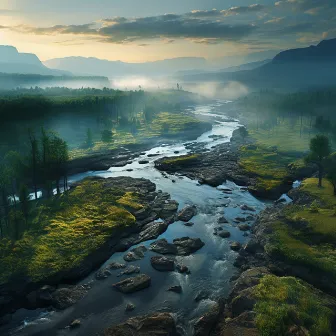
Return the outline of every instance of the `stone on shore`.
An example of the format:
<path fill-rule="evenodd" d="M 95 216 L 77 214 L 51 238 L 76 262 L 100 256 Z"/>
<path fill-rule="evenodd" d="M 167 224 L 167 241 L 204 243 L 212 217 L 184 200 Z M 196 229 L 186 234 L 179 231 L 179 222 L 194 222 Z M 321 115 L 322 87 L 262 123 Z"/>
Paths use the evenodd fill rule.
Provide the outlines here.
<path fill-rule="evenodd" d="M 185 207 L 178 213 L 178 220 L 186 222 L 189 222 L 197 213 L 197 209 L 195 206 L 191 206 L 189 205 Z"/>

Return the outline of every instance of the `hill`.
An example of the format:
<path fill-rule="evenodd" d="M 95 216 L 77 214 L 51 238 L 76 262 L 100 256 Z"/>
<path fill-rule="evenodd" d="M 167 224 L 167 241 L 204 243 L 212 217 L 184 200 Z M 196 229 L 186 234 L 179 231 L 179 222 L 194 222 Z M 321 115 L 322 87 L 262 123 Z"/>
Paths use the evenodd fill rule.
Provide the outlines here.
<path fill-rule="evenodd" d="M 0 72 L 3 73 L 38 74 L 39 75 L 49 75 L 58 76 L 71 75 L 70 72 L 58 70 L 50 69 L 43 64 L 35 54 L 27 53 L 19 53 L 15 47 L 11 46 L 0 46 Z"/>

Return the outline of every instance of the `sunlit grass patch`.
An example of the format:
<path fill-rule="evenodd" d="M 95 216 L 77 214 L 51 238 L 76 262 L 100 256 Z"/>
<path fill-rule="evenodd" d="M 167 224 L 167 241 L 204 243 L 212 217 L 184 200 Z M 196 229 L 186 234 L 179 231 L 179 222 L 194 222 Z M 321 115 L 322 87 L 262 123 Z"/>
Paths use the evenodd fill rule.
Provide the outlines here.
<path fill-rule="evenodd" d="M 79 186 L 65 194 L 43 202 L 33 212 L 29 221 L 29 228 L 20 240 L 13 242 L 6 239 L 0 240 L 0 283 L 8 282 L 11 276 L 20 276 L 37 281 L 61 271 L 65 271 L 77 266 L 91 253 L 95 251 L 122 229 L 135 224 L 135 218 L 128 210 L 133 209 L 137 210 L 143 208 L 136 194 L 128 192 L 126 193 L 120 189 L 104 187 L 104 180 L 100 181 L 84 180 Z"/>
<path fill-rule="evenodd" d="M 308 267 L 317 272 L 321 272 L 330 276 L 336 280 L 336 250 L 332 244 L 323 243 L 311 243 L 308 235 L 306 229 L 300 230 L 292 228 L 286 223 L 279 221 L 272 223 L 273 233 L 269 242 L 265 247 L 267 253 L 277 258 L 283 259 L 291 264 L 298 265 L 302 265 Z"/>
<path fill-rule="evenodd" d="M 198 159 L 199 158 L 199 154 L 191 154 L 193 155 L 188 155 L 180 156 L 176 157 L 168 158 L 162 161 L 163 164 L 173 164 L 179 165 L 188 164 Z"/>
<path fill-rule="evenodd" d="M 293 277 L 278 277 L 271 275 L 266 275 L 254 289 L 254 296 L 258 299 L 254 309 L 256 313 L 256 322 L 261 336 L 283 336 L 288 335 L 290 329 L 296 326 L 300 329 L 304 328 L 308 331 L 309 335 L 316 336 L 326 336 L 331 334 L 332 321 L 334 314 L 330 306 L 330 301 L 315 289 L 303 282 Z"/>

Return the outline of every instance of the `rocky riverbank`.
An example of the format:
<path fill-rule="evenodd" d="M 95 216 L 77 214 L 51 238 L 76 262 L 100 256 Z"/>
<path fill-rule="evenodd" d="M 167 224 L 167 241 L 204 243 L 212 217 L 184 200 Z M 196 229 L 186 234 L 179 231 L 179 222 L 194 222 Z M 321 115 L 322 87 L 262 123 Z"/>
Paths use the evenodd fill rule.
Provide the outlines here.
<path fill-rule="evenodd" d="M 109 258 L 113 253 L 125 251 L 134 245 L 146 240 L 155 239 L 167 229 L 168 225 L 175 221 L 177 215 L 178 203 L 170 198 L 169 194 L 156 190 L 155 184 L 145 179 L 138 179 L 127 177 L 105 178 L 89 178 L 84 180 L 71 188 L 70 193 L 75 193 L 83 187 L 102 186 L 101 192 L 106 195 L 111 193 L 112 197 L 120 197 L 120 190 L 127 193 L 116 202 L 128 212 L 130 216 L 134 216 L 134 224 L 114 230 L 112 235 L 98 248 L 92 251 L 74 267 L 62 269 L 51 276 L 46 273 L 41 280 L 35 282 L 31 278 L 21 275 L 13 276 L 10 281 L 1 285 L 0 290 L 0 317 L 9 314 L 20 308 L 35 309 L 39 307 L 46 307 L 51 306 L 57 309 L 65 309 L 83 297 L 93 284 L 75 286 L 70 284 L 83 278 Z M 143 206 L 134 206 L 132 198 L 126 198 L 135 193 L 137 202 Z M 8 321 L 8 315 L 1 321 Z M 161 221 L 157 221 L 160 217 Z"/>
<path fill-rule="evenodd" d="M 198 180 L 200 184 L 207 184 L 211 186 L 216 187 L 228 180 L 232 181 L 239 185 L 246 187 L 254 196 L 267 199 L 277 199 L 292 188 L 292 184 L 297 178 L 301 178 L 312 173 L 311 169 L 302 170 L 288 169 L 288 175 L 283 180 L 283 182 L 279 185 L 266 189 L 258 183 L 258 175 L 245 170 L 240 163 L 241 155 L 240 147 L 243 146 L 254 148 L 255 147 L 253 138 L 243 136 L 245 128 L 241 127 L 233 132 L 230 142 L 219 145 L 214 148 L 210 151 L 206 151 L 201 147 L 192 148 L 192 153 L 184 156 L 168 157 L 159 159 L 155 163 L 155 167 L 161 171 L 186 176 L 192 179 Z"/>
<path fill-rule="evenodd" d="M 173 144 L 177 142 L 184 141 L 194 140 L 204 133 L 210 131 L 212 128 L 212 123 L 207 120 L 198 122 L 197 126 L 190 129 L 186 129 L 177 134 L 168 135 L 168 134 L 154 138 L 145 140 L 141 143 L 135 144 L 129 144 L 117 149 L 107 150 L 90 154 L 83 157 L 75 158 L 68 162 L 68 172 L 67 170 L 68 176 L 89 171 L 101 171 L 109 169 L 111 167 L 123 167 L 130 163 L 135 159 L 141 157 L 142 153 L 154 147 L 160 146 L 162 144 Z M 143 157 L 144 160 L 147 157 Z"/>
<path fill-rule="evenodd" d="M 301 189 L 295 189 L 288 194 L 293 198 L 293 204 L 287 205 L 279 203 L 268 208 L 260 214 L 253 228 L 251 238 L 247 244 L 240 249 L 235 265 L 240 271 L 240 275 L 233 280 L 233 288 L 229 296 L 221 308 L 221 313 L 217 320 L 217 324 L 210 332 L 202 334 L 219 336 L 234 335 L 260 335 L 260 330 L 268 331 L 267 335 L 333 335 L 336 331 L 336 278 L 331 267 L 329 272 L 322 264 L 325 260 L 316 261 L 321 265 L 313 265 L 312 261 L 303 259 L 302 248 L 299 244 L 293 245 L 294 241 L 287 247 L 283 247 L 297 256 L 287 257 L 277 248 L 280 239 L 279 223 L 293 231 L 293 236 L 299 232 L 306 232 L 305 241 L 309 240 L 307 232 L 309 224 L 306 219 L 290 220 L 286 214 L 294 208 L 298 211 L 298 207 L 310 207 L 313 201 L 322 201 Z M 320 241 L 320 247 L 321 253 L 325 253 L 320 236 L 315 245 Z M 321 314 L 325 314 L 323 323 L 320 323 Z M 325 258 L 333 258 L 326 254 Z M 333 259 L 329 259 L 331 264 Z"/>

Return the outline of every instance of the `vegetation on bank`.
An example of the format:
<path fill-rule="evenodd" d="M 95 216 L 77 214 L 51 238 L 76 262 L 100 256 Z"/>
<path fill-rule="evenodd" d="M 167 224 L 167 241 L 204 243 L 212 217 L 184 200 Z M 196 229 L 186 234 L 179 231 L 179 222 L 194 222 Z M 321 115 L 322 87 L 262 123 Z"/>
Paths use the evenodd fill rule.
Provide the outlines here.
<path fill-rule="evenodd" d="M 27 228 L 21 238 L 15 241 L 7 238 L 0 239 L 0 284 L 16 279 L 29 279 L 33 281 L 39 281 L 60 272 L 65 272 L 81 264 L 85 258 L 100 247 L 121 229 L 134 225 L 135 219 L 131 212 L 141 209 L 143 205 L 135 193 L 126 192 L 113 186 L 105 187 L 105 180 L 96 180 L 86 179 L 75 188 L 59 196 L 36 202 L 30 210 L 27 223 Z"/>
<path fill-rule="evenodd" d="M 326 336 L 331 335 L 332 320 L 335 314 L 330 307 L 330 302 L 315 289 L 306 283 L 293 277 L 277 277 L 273 275 L 265 275 L 254 289 L 253 293 L 257 301 L 254 310 L 256 313 L 256 323 L 261 336 L 283 336 L 301 331 L 312 336 Z"/>
<path fill-rule="evenodd" d="M 190 154 L 192 155 L 188 155 L 180 156 L 176 157 L 168 158 L 162 161 L 162 164 L 170 165 L 168 164 L 177 165 L 190 164 L 191 162 L 196 161 L 199 157 L 199 155 L 197 154 Z"/>
<path fill-rule="evenodd" d="M 336 279 L 336 198 L 333 192 L 333 185 L 325 179 L 323 188 L 318 188 L 318 178 L 311 178 L 304 181 L 301 188 L 301 192 L 309 196 L 311 200 L 309 206 L 293 205 L 288 205 L 284 211 L 285 217 L 274 222 L 271 226 L 273 232 L 269 241 L 265 248 L 267 252 L 277 258 L 283 259 L 287 262 L 294 265 L 303 265 L 330 278 L 334 282 Z"/>

